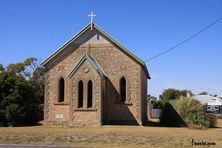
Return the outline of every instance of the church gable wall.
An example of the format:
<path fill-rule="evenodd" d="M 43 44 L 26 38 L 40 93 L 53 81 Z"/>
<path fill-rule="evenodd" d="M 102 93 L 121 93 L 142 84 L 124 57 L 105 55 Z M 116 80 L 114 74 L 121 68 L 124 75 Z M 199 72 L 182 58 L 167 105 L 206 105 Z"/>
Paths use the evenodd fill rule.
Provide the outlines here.
<path fill-rule="evenodd" d="M 97 113 L 97 111 L 87 112 L 82 112 L 80 111 L 72 113 L 74 109 L 72 106 L 76 103 L 71 101 L 75 94 L 72 93 L 73 89 L 73 86 L 76 86 L 75 82 L 76 82 L 75 78 L 82 76 L 82 72 L 78 71 L 79 74 L 76 73 L 71 79 L 67 78 L 68 75 L 73 68 L 84 54 L 87 53 L 98 61 L 98 63 L 106 73 L 108 79 L 107 84 L 106 105 L 105 103 L 106 109 L 102 111 L 107 113 L 106 120 L 109 121 L 126 120 L 136 121 L 141 125 L 141 110 L 139 109 L 141 106 L 141 85 L 140 72 L 141 66 L 126 54 L 113 44 L 106 41 L 104 37 L 94 34 L 92 40 L 88 41 L 83 38 L 78 42 L 70 44 L 67 48 L 51 60 L 46 66 L 48 76 L 46 86 L 47 90 L 46 97 L 47 105 L 45 109 L 46 111 L 46 121 L 53 121 L 53 116 L 58 113 L 66 114 L 64 121 L 70 121 L 74 124 L 76 120 L 74 119 L 78 119 L 78 124 L 86 123 L 84 121 L 89 120 L 90 124 L 94 124 L 98 123 L 98 118 L 100 118 Z M 54 102 L 56 98 L 57 91 L 56 86 L 58 80 L 57 80 L 60 75 L 62 75 L 67 79 L 66 84 L 66 100 L 66 104 L 62 105 L 56 105 Z M 119 82 L 121 77 L 125 77 L 127 82 L 127 103 L 119 103 Z M 95 86 L 99 87 L 101 86 L 101 82 L 96 80 Z M 100 76 L 93 74 L 90 76 L 97 78 Z M 87 34 L 85 38 L 87 40 Z M 84 43 L 80 45 L 78 43 Z M 91 119 L 89 118 L 94 118 L 95 120 Z"/>
<path fill-rule="evenodd" d="M 100 112 L 101 108 L 100 103 L 101 105 L 101 78 L 94 68 L 92 66 L 88 61 L 85 61 L 77 71 L 71 78 L 71 87 L 72 91 L 71 96 L 72 107 L 71 109 L 72 113 L 71 114 L 72 118 L 71 121 L 73 122 L 73 126 L 96 126 L 101 125 L 101 116 Z M 84 82 L 83 83 L 83 107 L 79 108 L 78 105 L 78 86 L 80 81 Z M 88 87 L 87 87 L 90 80 L 92 81 L 92 90 L 93 90 L 92 98 L 93 104 L 92 102 L 92 107 L 87 108 L 87 101 Z"/>

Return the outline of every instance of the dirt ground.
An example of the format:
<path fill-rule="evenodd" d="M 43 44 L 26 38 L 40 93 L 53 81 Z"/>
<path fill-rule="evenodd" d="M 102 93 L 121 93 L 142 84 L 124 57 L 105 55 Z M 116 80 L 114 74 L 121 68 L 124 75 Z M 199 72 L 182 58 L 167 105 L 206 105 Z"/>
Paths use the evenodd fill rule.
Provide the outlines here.
<path fill-rule="evenodd" d="M 74 128 L 62 127 L 44 126 L 22 127 L 16 127 L 0 128 L 0 144 L 26 144 L 43 145 L 60 146 L 83 147 L 170 147 L 168 148 L 177 147 L 194 147 L 192 144 L 192 140 L 197 143 L 197 142 L 201 143 L 208 142 L 215 143 L 215 145 L 211 147 L 222 147 L 222 120 L 218 120 L 218 127 L 205 130 L 199 130 L 183 128 L 150 127 L 128 126 L 107 126 L 87 128 Z M 195 147 L 208 147 L 210 146 L 199 146 L 195 145 Z"/>

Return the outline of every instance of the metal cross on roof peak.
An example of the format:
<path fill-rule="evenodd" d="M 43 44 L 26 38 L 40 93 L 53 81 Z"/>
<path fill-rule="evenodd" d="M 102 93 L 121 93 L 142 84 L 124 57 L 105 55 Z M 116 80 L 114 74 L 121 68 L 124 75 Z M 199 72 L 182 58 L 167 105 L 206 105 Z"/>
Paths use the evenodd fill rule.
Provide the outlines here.
<path fill-rule="evenodd" d="M 91 21 L 90 19 L 91 27 L 91 31 L 93 29 L 92 26 L 93 28 L 92 24 L 93 26 L 93 21 L 95 16 L 96 16 L 93 12 L 93 11 L 90 12 L 92 13 L 87 16 L 90 17 Z"/>

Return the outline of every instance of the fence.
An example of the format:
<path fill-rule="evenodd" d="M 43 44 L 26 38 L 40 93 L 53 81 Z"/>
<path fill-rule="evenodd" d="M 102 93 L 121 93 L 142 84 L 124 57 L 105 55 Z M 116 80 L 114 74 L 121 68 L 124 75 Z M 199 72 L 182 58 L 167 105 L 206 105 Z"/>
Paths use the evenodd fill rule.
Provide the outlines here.
<path fill-rule="evenodd" d="M 162 109 L 152 109 L 152 115 L 151 113 L 152 117 L 153 118 L 160 118 L 162 111 Z"/>

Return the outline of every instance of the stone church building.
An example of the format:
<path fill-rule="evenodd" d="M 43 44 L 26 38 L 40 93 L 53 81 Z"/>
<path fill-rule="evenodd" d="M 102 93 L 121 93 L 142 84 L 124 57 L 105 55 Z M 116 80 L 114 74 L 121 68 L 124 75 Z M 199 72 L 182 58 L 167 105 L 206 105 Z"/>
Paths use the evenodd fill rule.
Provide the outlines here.
<path fill-rule="evenodd" d="M 106 124 L 130 124 L 143 125 L 147 119 L 147 108 L 146 104 L 147 92 L 147 81 L 150 77 L 146 66 L 144 62 L 134 55 L 94 23 L 90 23 L 42 63 L 46 70 L 45 79 L 45 95 L 44 118 L 44 123 L 46 124 L 74 126 L 98 126 Z"/>

